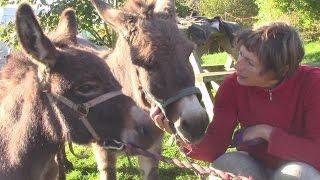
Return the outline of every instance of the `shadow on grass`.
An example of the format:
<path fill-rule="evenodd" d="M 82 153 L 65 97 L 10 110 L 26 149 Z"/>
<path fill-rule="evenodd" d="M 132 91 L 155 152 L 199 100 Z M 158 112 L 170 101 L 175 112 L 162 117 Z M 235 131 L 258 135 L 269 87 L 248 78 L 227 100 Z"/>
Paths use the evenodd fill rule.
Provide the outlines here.
<path fill-rule="evenodd" d="M 79 168 L 74 169 L 76 170 L 80 172 L 81 172 L 82 175 L 87 175 L 97 173 L 97 169 L 96 166 L 83 166 Z"/>
<path fill-rule="evenodd" d="M 307 64 L 313 66 L 320 66 L 320 52 L 314 52 L 316 53 L 312 53 L 305 55 L 304 60 L 306 65 Z"/>
<path fill-rule="evenodd" d="M 117 170 L 122 172 L 125 173 L 132 175 L 140 175 L 140 173 L 138 167 L 132 166 L 133 167 L 129 166 L 121 166 L 123 167 L 118 167 Z"/>
<path fill-rule="evenodd" d="M 191 170 L 183 169 L 176 167 L 170 167 L 162 168 L 162 166 L 159 170 L 160 179 L 163 180 L 170 180 L 178 178 L 176 177 L 186 176 L 190 177 L 195 175 Z M 138 168 L 136 167 L 121 167 L 117 170 L 127 174 L 127 176 L 140 176 L 140 172 Z"/>
<path fill-rule="evenodd" d="M 164 169 L 165 168 L 160 168 L 160 174 L 161 180 L 169 180 L 176 179 L 176 177 L 185 176 L 193 176 L 195 175 L 191 170 L 178 168 L 179 167 L 167 167 Z"/>

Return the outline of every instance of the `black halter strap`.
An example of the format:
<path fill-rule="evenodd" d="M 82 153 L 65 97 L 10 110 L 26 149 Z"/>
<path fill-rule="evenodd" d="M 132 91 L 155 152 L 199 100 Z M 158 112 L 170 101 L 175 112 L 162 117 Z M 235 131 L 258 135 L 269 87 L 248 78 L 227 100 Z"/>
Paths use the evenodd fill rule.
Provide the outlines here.
<path fill-rule="evenodd" d="M 162 113 L 166 116 L 166 109 L 169 105 L 182 98 L 186 96 L 193 95 L 191 94 L 196 94 L 199 100 L 200 98 L 201 100 L 201 92 L 199 88 L 195 87 L 189 87 L 181 90 L 175 95 L 164 100 L 160 99 L 157 98 L 150 93 L 146 91 L 143 92 L 161 109 Z"/>
<path fill-rule="evenodd" d="M 199 100 L 201 100 L 201 92 L 199 88 L 195 87 L 189 87 L 179 91 L 177 94 L 164 100 L 160 99 L 157 98 L 150 93 L 146 91 L 143 92 L 159 107 L 164 115 L 167 119 L 166 109 L 169 105 L 182 98 L 191 95 L 196 94 Z M 172 132 L 175 133 L 177 132 L 175 127 L 174 126 L 173 122 L 169 121 L 169 124 Z"/>

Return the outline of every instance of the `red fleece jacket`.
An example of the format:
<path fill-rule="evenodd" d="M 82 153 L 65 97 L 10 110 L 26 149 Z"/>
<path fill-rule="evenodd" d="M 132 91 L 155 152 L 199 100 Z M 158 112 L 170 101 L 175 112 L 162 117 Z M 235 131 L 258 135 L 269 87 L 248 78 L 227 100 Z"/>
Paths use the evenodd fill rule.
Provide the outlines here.
<path fill-rule="evenodd" d="M 259 87 L 245 86 L 239 85 L 235 74 L 227 78 L 217 92 L 214 109 L 214 120 L 209 126 L 206 134 L 202 141 L 197 145 L 193 146 L 187 153 L 190 157 L 201 160 L 212 162 L 218 157 L 224 153 L 230 144 L 233 132 L 237 124 L 240 123 L 241 127 L 246 127 L 261 124 L 268 124 L 276 128 L 272 132 L 269 143 L 266 143 L 238 148 L 237 150 L 246 151 L 252 156 L 259 160 L 266 167 L 274 169 L 289 161 L 298 161 L 308 163 L 320 171 L 320 69 L 305 66 L 301 66 L 293 76 L 285 80 L 275 88 L 271 90 L 267 90 Z"/>

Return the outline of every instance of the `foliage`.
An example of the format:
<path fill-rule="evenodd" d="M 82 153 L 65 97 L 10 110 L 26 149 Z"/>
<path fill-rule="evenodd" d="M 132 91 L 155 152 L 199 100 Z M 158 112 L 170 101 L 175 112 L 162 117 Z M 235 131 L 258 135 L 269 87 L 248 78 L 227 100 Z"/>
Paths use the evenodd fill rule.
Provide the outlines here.
<path fill-rule="evenodd" d="M 39 0 L 41 1 L 33 0 L 28 0 L 29 3 L 34 4 L 38 2 L 38 7 L 42 8 L 38 15 L 40 16 L 40 21 L 42 25 L 46 31 L 53 30 L 58 23 L 59 17 L 63 10 L 69 7 L 73 8 L 76 12 L 79 28 L 79 32 L 82 32 L 82 35 L 99 45 L 104 46 L 110 47 L 110 48 L 114 47 L 116 40 L 116 34 L 108 25 L 104 23 L 98 15 L 94 8 L 88 0 L 66 0 L 54 1 L 48 4 L 46 0 Z M 11 46 L 17 48 L 18 43 L 15 34 L 14 25 L 12 22 L 7 25 L 0 25 L 0 40 L 7 42 Z M 189 5 L 190 2 L 187 0 L 177 0 L 177 11 L 180 16 L 185 16 L 189 15 L 192 11 Z M 113 0 L 114 4 L 112 5 L 115 7 L 121 6 L 125 0 Z M 3 6 L 12 3 L 10 0 L 1 0 L 0 3 Z M 18 1 L 14 1 L 14 3 L 19 3 L 21 1 L 19 0 Z"/>
<path fill-rule="evenodd" d="M 11 22 L 5 25 L 1 25 L 0 28 L 0 41 L 6 42 L 6 43 L 10 45 L 10 47 L 14 47 L 17 48 L 18 44 L 17 38 L 15 30 L 15 24 Z"/>
<path fill-rule="evenodd" d="M 305 41 L 315 40 L 315 39 L 320 37 L 320 3 L 315 0 L 298 0 L 294 1 L 290 0 L 271 0 L 267 1 L 263 0 L 255 0 L 259 8 L 258 19 L 258 24 L 262 24 L 274 21 L 283 21 L 287 22 L 296 27 L 300 30 Z"/>
<path fill-rule="evenodd" d="M 6 42 L 10 47 L 18 48 L 18 42 L 15 29 L 15 25 L 14 22 L 10 22 L 7 24 L 0 24 L 0 41 Z M 13 0 L 0 0 L 0 7 L 4 7 L 9 4 L 14 4 L 22 2 L 21 0 L 11 1 Z M 32 4 L 37 0 L 27 0 L 23 2 L 28 2 Z"/>
<path fill-rule="evenodd" d="M 0 0 L 0 7 L 2 7 L 8 4 L 14 4 L 22 2 L 22 0 Z M 36 0 L 25 0 L 24 2 L 34 3 Z"/>
<path fill-rule="evenodd" d="M 184 17 L 189 15 L 194 11 L 195 11 L 197 7 L 196 8 L 196 4 L 190 4 L 194 1 L 190 0 L 177 0 L 176 3 L 176 7 L 178 16 L 180 17 Z"/>
<path fill-rule="evenodd" d="M 110 47 L 114 46 L 116 39 L 116 34 L 108 25 L 104 23 L 98 15 L 96 11 L 89 1 L 85 0 L 70 0 L 54 1 L 48 5 L 45 0 L 41 0 L 41 3 L 38 3 L 38 7 L 42 9 L 37 16 L 40 16 L 40 21 L 45 30 L 49 31 L 58 25 L 59 17 L 63 10 L 69 7 L 75 9 L 79 27 L 79 31 L 87 38 L 99 45 Z M 2 25 L 0 27 L 0 40 L 7 42 L 10 46 L 17 47 L 17 39 L 15 36 L 15 30 L 13 22 L 8 24 Z M 10 2 L 8 0 L 2 0 L 1 3 L 3 6 Z M 34 4 L 37 0 L 29 0 L 30 4 Z M 114 5 L 120 5 L 123 1 L 114 1 L 118 3 Z"/>
<path fill-rule="evenodd" d="M 9 4 L 9 0 L 0 0 L 0 7 L 5 6 L 7 4 Z"/>
<path fill-rule="evenodd" d="M 103 45 L 109 47 L 113 47 L 115 43 L 116 39 L 116 34 L 109 26 L 104 23 L 98 15 L 96 11 L 89 1 L 85 0 L 63 0 L 61 1 L 55 1 L 49 5 L 49 11 L 44 10 L 40 12 L 41 22 L 43 26 L 51 30 L 57 25 L 60 15 L 64 9 L 69 8 L 73 8 L 76 12 L 79 27 L 79 32 L 82 32 L 84 36 L 85 36 L 99 45 Z"/>
<path fill-rule="evenodd" d="M 247 27 L 252 25 L 253 24 L 255 19 L 254 16 L 256 16 L 258 12 L 258 8 L 254 1 L 255 0 L 228 0 L 224 1 L 216 0 L 201 0 L 200 2 L 199 9 L 201 14 L 205 16 L 213 17 L 216 16 L 220 16 L 229 21 L 234 21 L 239 23 L 243 26 Z"/>

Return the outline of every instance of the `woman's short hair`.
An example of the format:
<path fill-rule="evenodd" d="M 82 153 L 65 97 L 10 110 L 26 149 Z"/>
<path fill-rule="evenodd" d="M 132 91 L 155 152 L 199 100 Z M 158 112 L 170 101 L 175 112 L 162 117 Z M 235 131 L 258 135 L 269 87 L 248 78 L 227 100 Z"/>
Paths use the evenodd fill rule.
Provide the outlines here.
<path fill-rule="evenodd" d="M 277 79 L 281 79 L 291 75 L 296 71 L 298 67 L 304 56 L 304 50 L 302 42 L 296 30 L 292 27 L 285 23 L 279 22 L 275 23 L 272 23 L 268 25 L 259 27 L 255 29 L 248 29 L 241 32 L 238 35 L 235 42 L 238 49 L 243 45 L 251 52 L 255 53 L 260 61 L 264 67 L 262 73 L 267 72 L 271 70 L 275 73 Z"/>

